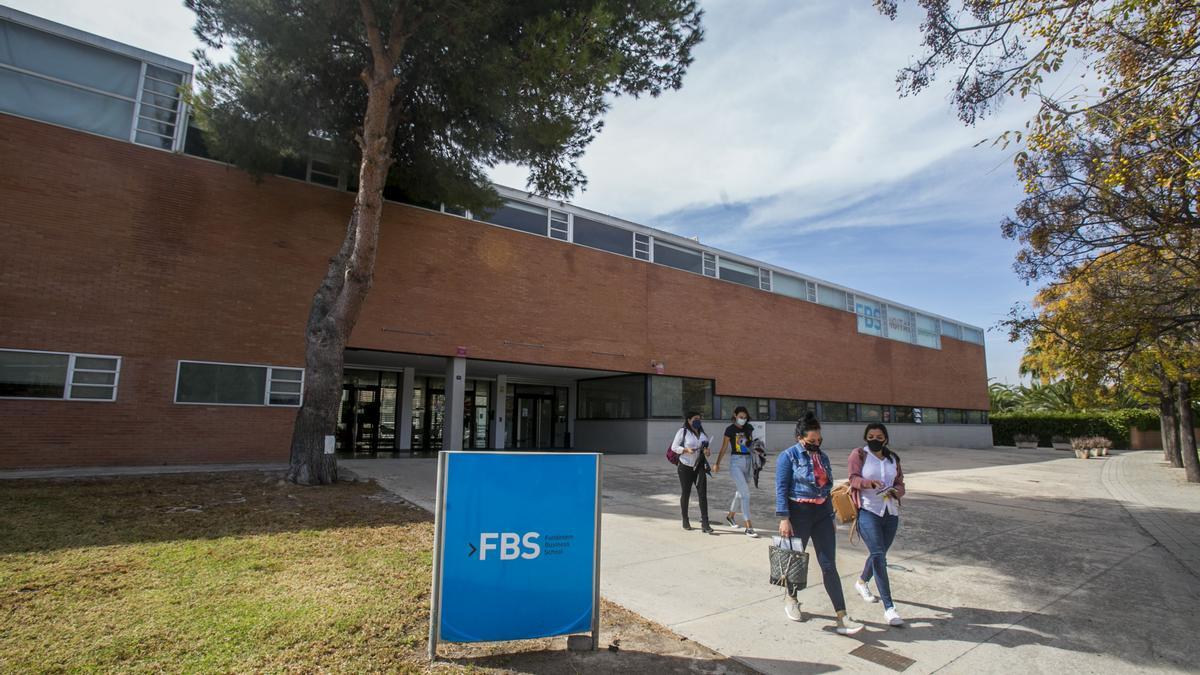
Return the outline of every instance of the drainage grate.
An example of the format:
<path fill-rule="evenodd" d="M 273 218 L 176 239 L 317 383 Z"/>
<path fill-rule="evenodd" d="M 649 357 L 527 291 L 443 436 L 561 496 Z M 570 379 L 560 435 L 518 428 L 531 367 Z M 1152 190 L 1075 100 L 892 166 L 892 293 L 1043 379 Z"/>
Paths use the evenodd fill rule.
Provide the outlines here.
<path fill-rule="evenodd" d="M 871 662 L 898 672 L 903 672 L 916 661 L 909 658 L 893 652 L 869 645 L 864 644 L 853 650 L 850 654 Z"/>

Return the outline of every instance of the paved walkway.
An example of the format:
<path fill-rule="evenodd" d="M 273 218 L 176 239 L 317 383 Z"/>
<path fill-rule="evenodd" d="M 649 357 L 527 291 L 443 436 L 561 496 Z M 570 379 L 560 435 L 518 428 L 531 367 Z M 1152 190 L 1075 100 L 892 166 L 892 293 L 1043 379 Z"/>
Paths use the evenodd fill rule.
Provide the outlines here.
<path fill-rule="evenodd" d="M 1162 458 L 1162 453 L 1158 451 L 1127 452 L 1105 463 L 1102 473 L 1102 481 L 1105 487 L 1150 535 L 1173 554 L 1176 559 L 1200 579 L 1200 510 L 1196 509 L 1200 501 L 1200 485 L 1187 484 L 1183 469 L 1172 468 Z"/>
<path fill-rule="evenodd" d="M 910 495 L 905 501 L 901 529 L 889 560 L 894 596 L 909 625 L 902 630 L 885 626 L 879 604 L 865 604 L 850 587 L 866 555 L 839 532 L 838 562 L 851 614 L 868 623 L 867 631 L 850 639 L 832 633 L 832 612 L 814 560 L 807 589 L 800 594 L 809 620 L 794 624 L 783 616 L 781 592 L 767 584 L 767 539 L 752 540 L 725 526 L 717 538 L 679 529 L 675 471 L 658 456 L 605 456 L 602 593 L 610 599 L 763 672 L 891 672 L 864 657 L 863 644 L 886 656 L 913 660 L 906 672 L 987 673 L 1036 672 L 1174 672 L 1194 670 L 1196 635 L 1200 633 L 1200 583 L 1186 562 L 1197 528 L 1191 524 L 1200 512 L 1200 489 L 1179 482 L 1171 471 L 1153 465 L 1153 452 L 1082 461 L 1053 450 L 965 450 L 922 448 L 903 452 Z M 433 504 L 435 463 L 432 459 L 350 460 L 341 465 L 427 508 Z M 767 534 L 774 526 L 770 465 L 753 504 L 756 525 Z M 714 518 L 728 505 L 731 480 L 724 474 L 709 484 Z M 833 453 L 836 473 L 844 476 L 844 453 Z M 1159 546 L 1161 536 L 1175 543 Z"/>

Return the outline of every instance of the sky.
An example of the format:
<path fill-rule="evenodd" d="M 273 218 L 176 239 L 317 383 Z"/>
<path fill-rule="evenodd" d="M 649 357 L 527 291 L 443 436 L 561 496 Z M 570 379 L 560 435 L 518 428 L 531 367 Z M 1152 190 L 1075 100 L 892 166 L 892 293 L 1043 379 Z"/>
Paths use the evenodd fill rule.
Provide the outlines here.
<path fill-rule="evenodd" d="M 1017 245 L 1001 237 L 999 224 L 1023 196 L 1012 167 L 1012 151 L 993 147 L 989 141 L 1006 129 L 1021 129 L 1031 109 L 1019 101 L 1006 102 L 997 115 L 968 128 L 955 118 L 945 77 L 920 95 L 900 98 L 895 83 L 896 70 L 920 55 L 919 11 L 913 2 L 903 5 L 895 23 L 876 13 L 870 0 L 736 1 L 703 1 L 705 34 L 681 89 L 655 98 L 617 98 L 605 118 L 605 128 L 580 162 L 589 180 L 587 189 L 570 200 L 577 205 L 687 236 L 698 236 L 702 242 L 986 329 L 988 377 L 1015 384 L 1022 345 L 1009 343 L 1004 331 L 995 327 L 1015 302 L 1028 302 L 1034 292 L 1011 270 Z M 175 0 L 0 0 L 0 4 L 188 62 L 198 42 L 192 33 L 193 15 Z M 525 186 L 526 171 L 516 166 L 496 166 L 491 175 L 496 182 L 520 188 Z"/>

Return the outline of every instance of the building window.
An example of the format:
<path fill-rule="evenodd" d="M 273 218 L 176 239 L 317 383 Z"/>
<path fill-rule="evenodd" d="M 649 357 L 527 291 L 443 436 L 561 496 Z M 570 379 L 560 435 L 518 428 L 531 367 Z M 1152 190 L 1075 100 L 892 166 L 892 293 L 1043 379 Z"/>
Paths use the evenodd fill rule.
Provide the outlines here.
<path fill-rule="evenodd" d="M 862 298 L 856 297 L 854 305 L 856 314 L 858 315 L 858 331 L 862 333 L 879 336 L 883 335 L 883 325 L 882 308 L 878 303 Z"/>
<path fill-rule="evenodd" d="M 568 213 L 550 210 L 550 237 L 564 241 L 570 241 Z"/>
<path fill-rule="evenodd" d="M 753 288 L 759 288 L 759 281 L 758 268 L 721 258 L 718 264 L 720 279 L 733 282 Z"/>
<path fill-rule="evenodd" d="M 837 309 L 845 311 L 848 306 L 848 300 L 847 293 L 841 290 L 823 285 L 817 285 L 816 299 L 818 303 Z"/>
<path fill-rule="evenodd" d="M 315 159 L 310 159 L 308 163 L 307 182 L 337 188 L 340 184 L 340 172 L 338 168 L 331 163 Z"/>
<path fill-rule="evenodd" d="M 947 321 L 941 321 L 941 335 L 951 337 L 957 339 L 962 339 L 961 330 L 960 325 Z"/>
<path fill-rule="evenodd" d="M 752 420 L 761 421 L 766 421 L 770 418 L 769 405 L 769 399 L 765 399 L 725 396 L 720 396 L 721 415 L 722 419 L 732 419 L 735 409 L 740 406 L 746 407 Z"/>
<path fill-rule="evenodd" d="M 876 405 L 862 404 L 858 406 L 858 421 L 867 422 L 883 422 L 883 410 L 882 406 Z"/>
<path fill-rule="evenodd" d="M 118 139 L 170 150 L 175 148 L 177 126 L 183 108 L 179 89 L 186 85 L 189 73 L 147 63 L 132 55 L 117 53 L 83 41 L 60 36 L 10 20 L 0 19 L 0 95 L 0 111 Z"/>
<path fill-rule="evenodd" d="M 941 417 L 942 423 L 947 424 L 964 424 L 964 411 L 957 409 L 943 409 Z"/>
<path fill-rule="evenodd" d="M 799 400 L 775 399 L 775 420 L 787 422 L 797 422 L 801 420 L 808 411 L 816 412 L 816 406 L 815 402 Z"/>
<path fill-rule="evenodd" d="M 779 274 L 774 274 L 771 279 L 772 283 L 772 290 L 777 293 L 803 300 L 808 300 L 808 282 L 791 276 Z"/>
<path fill-rule="evenodd" d="M 985 412 L 978 410 L 966 410 L 965 413 L 965 423 L 970 424 L 982 424 L 986 423 Z"/>
<path fill-rule="evenodd" d="M 300 406 L 303 387 L 303 370 L 295 368 L 187 361 L 180 361 L 178 367 L 175 403 L 219 405 Z"/>
<path fill-rule="evenodd" d="M 828 402 L 822 402 L 820 405 L 820 412 L 819 416 L 823 421 L 832 422 L 853 422 L 857 421 L 856 408 L 855 404 Z"/>
<path fill-rule="evenodd" d="M 508 228 L 539 235 L 547 236 L 548 218 L 547 209 L 514 201 L 508 201 L 499 208 L 483 214 L 481 219 L 486 222 Z"/>
<path fill-rule="evenodd" d="M 915 423 L 914 412 L 914 408 L 905 406 L 897 406 L 893 408 L 893 414 L 892 421 L 896 423 Z"/>
<path fill-rule="evenodd" d="M 962 339 L 965 341 L 980 345 L 984 345 L 984 335 L 982 330 L 964 326 L 962 328 Z"/>
<path fill-rule="evenodd" d="M 146 63 L 143 77 L 142 88 L 138 101 L 138 120 L 132 140 L 137 143 L 170 151 L 174 148 L 178 121 L 181 110 L 181 88 L 184 84 L 185 74 L 152 65 Z"/>
<path fill-rule="evenodd" d="M 770 270 L 759 268 L 759 289 L 766 291 L 772 291 L 772 274 Z"/>
<path fill-rule="evenodd" d="M 651 241 L 650 236 L 645 234 L 634 233 L 634 257 L 639 259 L 647 261 L 651 260 Z"/>
<path fill-rule="evenodd" d="M 633 252 L 632 233 L 627 230 L 602 223 L 591 219 L 575 216 L 573 226 L 573 241 L 578 244 L 626 256 L 632 256 Z"/>
<path fill-rule="evenodd" d="M 717 259 L 715 255 L 711 253 L 705 252 L 703 255 L 703 275 L 711 277 L 717 277 Z"/>
<path fill-rule="evenodd" d="M 891 305 L 887 305 L 886 310 L 887 338 L 910 343 L 916 343 L 915 330 L 915 316 L 913 312 Z"/>
<path fill-rule="evenodd" d="M 651 417 L 681 419 L 686 413 L 697 412 L 705 419 L 713 419 L 713 384 L 711 380 L 663 376 L 651 376 L 650 396 L 651 397 Z"/>
<path fill-rule="evenodd" d="M 0 349 L 0 398 L 31 398 L 113 402 L 116 398 L 121 357 L 81 354 Z"/>
<path fill-rule="evenodd" d="M 936 348 L 940 349 L 940 341 L 938 321 L 934 318 L 919 314 L 916 314 L 917 344 L 925 347 Z"/>
<path fill-rule="evenodd" d="M 582 419 L 644 419 L 646 410 L 645 402 L 646 394 L 645 375 L 631 375 L 579 381 L 577 387 L 577 418 Z"/>
<path fill-rule="evenodd" d="M 941 424 L 940 410 L 936 408 L 922 407 L 924 408 L 914 408 L 914 422 L 921 424 Z"/>
<path fill-rule="evenodd" d="M 678 269 L 699 274 L 705 273 L 705 262 L 700 252 L 664 243 L 657 239 L 654 243 L 653 258 L 654 262 Z"/>

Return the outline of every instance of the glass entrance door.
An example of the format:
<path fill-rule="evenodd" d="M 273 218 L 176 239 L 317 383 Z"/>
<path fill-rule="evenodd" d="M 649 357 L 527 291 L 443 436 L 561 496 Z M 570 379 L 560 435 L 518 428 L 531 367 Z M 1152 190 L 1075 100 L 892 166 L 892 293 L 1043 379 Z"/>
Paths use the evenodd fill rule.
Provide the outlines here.
<path fill-rule="evenodd" d="M 395 449 L 395 422 L 398 377 L 394 372 L 347 370 L 345 373 L 336 436 L 336 448 L 339 453 L 350 455 L 393 453 Z"/>
<path fill-rule="evenodd" d="M 378 387 L 358 387 L 354 385 L 344 385 L 342 394 L 338 444 L 340 450 L 347 453 L 354 454 L 374 451 L 379 423 L 379 394 Z"/>
<path fill-rule="evenodd" d="M 516 417 L 514 447 L 528 449 L 540 449 L 553 447 L 555 420 L 554 416 L 555 406 L 554 396 L 546 395 L 516 395 L 515 400 L 515 411 Z"/>

